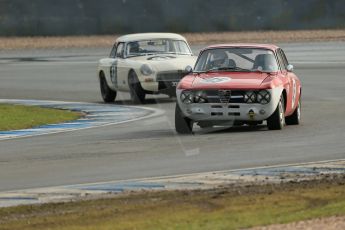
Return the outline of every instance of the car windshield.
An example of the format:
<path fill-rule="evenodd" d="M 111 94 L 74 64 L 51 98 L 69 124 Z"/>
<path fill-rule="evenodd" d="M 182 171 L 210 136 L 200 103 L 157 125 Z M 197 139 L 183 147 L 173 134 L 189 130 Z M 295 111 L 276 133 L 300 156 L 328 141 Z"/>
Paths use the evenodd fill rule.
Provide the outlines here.
<path fill-rule="evenodd" d="M 191 51 L 189 47 L 186 43 L 186 42 L 181 40 L 163 39 L 157 39 L 153 40 L 145 40 L 139 41 L 129 42 L 126 47 L 126 56 L 129 57 L 145 55 L 158 54 L 167 54 L 188 55 L 192 55 Z"/>
<path fill-rule="evenodd" d="M 251 48 L 219 48 L 213 49 L 205 50 L 199 57 L 197 62 L 195 66 L 195 72 L 227 71 L 235 71 L 250 72 L 254 71 L 267 72 L 274 72 L 278 71 L 278 67 L 276 59 L 273 51 L 267 49 Z"/>

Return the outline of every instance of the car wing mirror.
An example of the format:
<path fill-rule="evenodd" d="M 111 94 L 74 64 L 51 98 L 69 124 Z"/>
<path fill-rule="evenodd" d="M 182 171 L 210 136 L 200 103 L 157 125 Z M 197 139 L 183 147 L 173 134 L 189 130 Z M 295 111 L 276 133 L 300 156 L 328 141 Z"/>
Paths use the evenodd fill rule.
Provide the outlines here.
<path fill-rule="evenodd" d="M 193 72 L 193 68 L 192 67 L 188 65 L 189 66 L 186 66 L 185 71 L 187 74 L 188 72 L 188 74 Z"/>
<path fill-rule="evenodd" d="M 287 71 L 289 72 L 293 72 L 294 68 L 294 66 L 290 64 L 288 64 L 287 67 Z"/>

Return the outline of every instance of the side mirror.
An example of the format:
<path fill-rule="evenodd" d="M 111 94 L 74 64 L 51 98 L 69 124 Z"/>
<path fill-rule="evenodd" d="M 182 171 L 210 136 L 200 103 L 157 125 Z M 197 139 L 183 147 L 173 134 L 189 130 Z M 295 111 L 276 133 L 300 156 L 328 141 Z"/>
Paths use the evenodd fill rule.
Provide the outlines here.
<path fill-rule="evenodd" d="M 294 66 L 290 64 L 288 64 L 287 67 L 287 71 L 289 72 L 293 72 L 294 68 Z"/>
<path fill-rule="evenodd" d="M 188 74 L 193 72 L 193 68 L 192 67 L 188 65 L 189 66 L 186 66 L 185 71 L 187 74 L 188 72 Z"/>

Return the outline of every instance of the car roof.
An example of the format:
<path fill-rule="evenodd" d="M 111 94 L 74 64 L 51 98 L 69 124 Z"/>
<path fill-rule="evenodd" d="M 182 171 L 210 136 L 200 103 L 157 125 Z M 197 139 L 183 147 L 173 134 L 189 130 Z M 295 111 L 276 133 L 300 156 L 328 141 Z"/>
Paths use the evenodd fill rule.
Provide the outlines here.
<path fill-rule="evenodd" d="M 155 39 L 166 39 L 181 40 L 186 41 L 186 39 L 182 36 L 178 34 L 172 33 L 139 33 L 135 34 L 130 34 L 122 36 L 118 38 L 117 38 L 116 42 L 127 42 L 144 40 Z"/>
<path fill-rule="evenodd" d="M 220 48 L 232 48 L 236 47 L 241 48 L 259 48 L 272 50 L 274 51 L 279 48 L 278 46 L 271 44 L 266 44 L 248 43 L 234 43 L 230 44 L 222 44 L 212 45 L 205 48 L 203 50 L 213 49 Z"/>

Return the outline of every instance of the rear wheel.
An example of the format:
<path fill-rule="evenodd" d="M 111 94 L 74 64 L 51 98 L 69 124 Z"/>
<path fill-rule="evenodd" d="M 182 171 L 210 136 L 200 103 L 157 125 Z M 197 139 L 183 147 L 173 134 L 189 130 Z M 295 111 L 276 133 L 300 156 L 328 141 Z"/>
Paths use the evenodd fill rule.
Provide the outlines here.
<path fill-rule="evenodd" d="M 117 92 L 112 90 L 108 85 L 103 73 L 101 73 L 100 80 L 100 89 L 103 101 L 107 103 L 112 102 L 115 100 L 117 93 Z"/>
<path fill-rule="evenodd" d="M 282 95 L 276 109 L 272 115 L 267 119 L 267 123 L 268 129 L 273 130 L 281 130 L 285 125 L 285 116 L 284 99 Z"/>
<path fill-rule="evenodd" d="M 136 74 L 134 71 L 131 71 L 129 75 L 129 79 L 128 79 L 130 94 L 132 102 L 138 104 L 142 104 L 145 102 L 145 98 L 146 94 L 140 83 Z"/>
<path fill-rule="evenodd" d="M 299 99 L 297 107 L 292 115 L 291 115 L 287 117 L 286 118 L 286 124 L 289 125 L 296 125 L 300 124 L 301 114 L 301 102 Z"/>
<path fill-rule="evenodd" d="M 192 133 L 193 125 L 193 121 L 189 118 L 184 116 L 178 104 L 176 102 L 175 113 L 175 129 L 177 133 L 182 134 L 190 134 Z"/>

